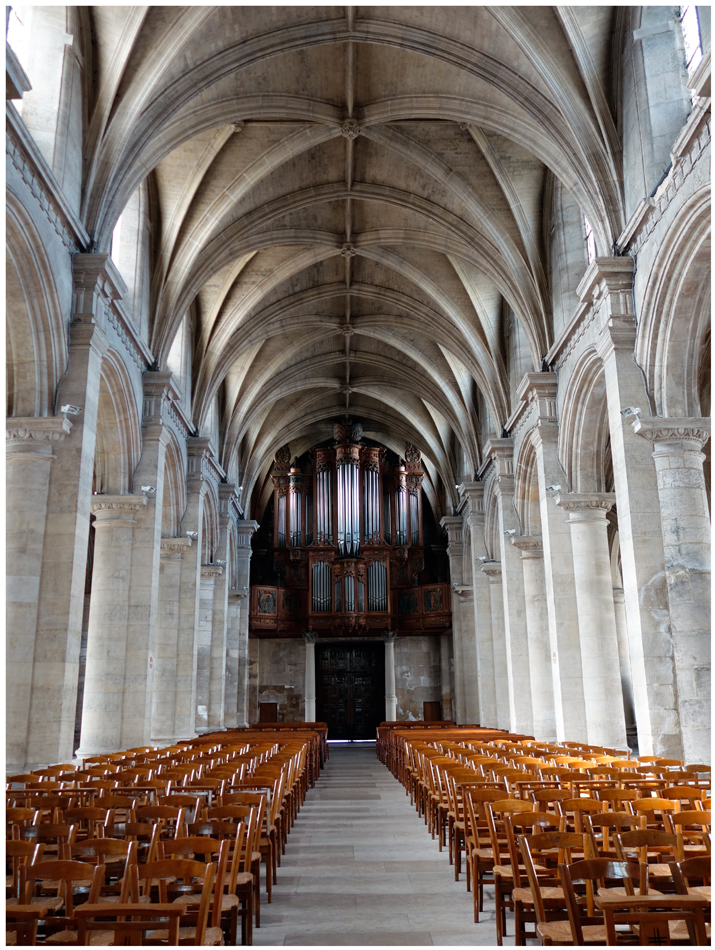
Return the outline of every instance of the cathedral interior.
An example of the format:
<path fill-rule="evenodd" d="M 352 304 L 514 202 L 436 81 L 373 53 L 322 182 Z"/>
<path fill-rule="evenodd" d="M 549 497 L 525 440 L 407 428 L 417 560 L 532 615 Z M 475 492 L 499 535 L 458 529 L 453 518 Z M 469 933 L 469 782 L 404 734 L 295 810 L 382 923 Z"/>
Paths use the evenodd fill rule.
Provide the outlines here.
<path fill-rule="evenodd" d="M 373 738 L 381 720 L 474 722 L 549 741 L 572 740 L 701 763 L 710 763 L 710 6 L 62 6 L 6 8 L 7 397 L 7 767 L 16 772 L 134 747 L 159 746 L 256 722 L 326 721 L 333 738 Z"/>

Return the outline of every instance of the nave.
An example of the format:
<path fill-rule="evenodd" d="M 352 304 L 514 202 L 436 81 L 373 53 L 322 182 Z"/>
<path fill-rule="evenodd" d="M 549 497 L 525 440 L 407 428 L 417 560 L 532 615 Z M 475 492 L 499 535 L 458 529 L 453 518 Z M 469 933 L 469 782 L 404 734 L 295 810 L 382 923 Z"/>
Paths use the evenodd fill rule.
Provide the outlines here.
<path fill-rule="evenodd" d="M 494 946 L 494 901 L 491 887 L 485 890 L 485 909 L 478 924 L 472 922 L 472 901 L 464 886 L 464 872 L 456 883 L 446 848 L 441 854 L 399 783 L 376 757 L 374 743 L 330 743 L 330 757 L 315 788 L 309 791 L 294 828 L 279 871 L 279 886 L 274 891 L 273 902 L 262 909 L 261 929 L 254 931 L 254 946 L 452 946 Z M 512 929 L 504 944 L 514 944 Z"/>

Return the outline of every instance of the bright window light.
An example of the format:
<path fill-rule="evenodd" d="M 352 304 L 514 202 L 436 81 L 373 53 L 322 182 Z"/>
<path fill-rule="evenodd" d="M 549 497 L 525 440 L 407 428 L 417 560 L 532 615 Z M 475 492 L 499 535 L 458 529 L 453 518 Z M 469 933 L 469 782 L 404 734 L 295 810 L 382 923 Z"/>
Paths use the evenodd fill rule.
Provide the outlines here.
<path fill-rule="evenodd" d="M 120 216 L 113 231 L 110 256 L 116 266 L 119 264 L 119 259 L 121 236 L 122 216 Z"/>
<path fill-rule="evenodd" d="M 27 65 L 29 49 L 29 30 L 31 14 L 31 8 L 27 7 L 19 8 L 11 7 L 7 22 L 7 32 L 6 37 L 7 41 L 23 68 L 27 71 Z"/>
<path fill-rule="evenodd" d="M 699 20 L 696 5 L 680 6 L 680 16 L 685 49 L 686 61 L 688 72 L 692 73 L 699 65 L 703 56 Z"/>
<path fill-rule="evenodd" d="M 584 215 L 584 228 L 588 262 L 589 264 L 593 262 L 597 256 L 595 238 L 593 229 L 588 219 Z"/>

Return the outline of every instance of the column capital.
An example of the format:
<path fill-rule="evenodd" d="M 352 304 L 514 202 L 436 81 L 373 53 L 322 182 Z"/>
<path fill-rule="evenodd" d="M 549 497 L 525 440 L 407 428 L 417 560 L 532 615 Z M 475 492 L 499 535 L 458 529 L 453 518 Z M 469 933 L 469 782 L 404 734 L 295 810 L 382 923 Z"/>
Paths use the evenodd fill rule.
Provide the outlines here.
<path fill-rule="evenodd" d="M 616 500 L 615 493 L 574 493 L 554 494 L 555 504 L 568 512 L 570 522 L 589 520 L 605 522 L 607 512 L 612 508 Z"/>
<path fill-rule="evenodd" d="M 95 528 L 105 525 L 114 526 L 118 525 L 135 526 L 137 513 L 147 507 L 147 498 L 143 495 L 94 495 L 90 503 L 90 511 L 96 516 Z"/>
<path fill-rule="evenodd" d="M 192 539 L 188 537 L 176 537 L 174 538 L 162 538 L 160 545 L 160 555 L 162 559 L 182 560 L 184 553 L 192 546 Z"/>
<path fill-rule="evenodd" d="M 309 644 L 312 645 L 318 640 L 318 633 L 314 631 L 310 630 L 304 634 L 304 639 L 307 646 Z"/>
<path fill-rule="evenodd" d="M 485 445 L 483 450 L 484 458 L 495 462 L 497 477 L 500 479 L 504 477 L 513 478 L 514 474 L 513 445 L 513 438 L 492 438 Z"/>
<path fill-rule="evenodd" d="M 538 536 L 529 536 L 513 537 L 511 541 L 514 548 L 521 550 L 521 559 L 538 558 L 543 558 L 543 551 L 542 538 L 539 534 Z"/>
<path fill-rule="evenodd" d="M 482 564 L 480 569 L 482 573 L 486 575 L 490 583 L 495 583 L 501 580 L 502 568 L 501 562 L 494 561 L 490 561 Z"/>
<path fill-rule="evenodd" d="M 214 580 L 224 574 L 223 567 L 216 565 L 202 565 L 200 569 L 200 575 L 203 580 Z"/>
<path fill-rule="evenodd" d="M 517 398 L 523 401 L 536 404 L 539 424 L 548 423 L 557 424 L 557 374 L 550 372 L 541 372 L 539 373 L 526 373 L 517 389 Z"/>
<path fill-rule="evenodd" d="M 689 442 L 694 444 L 689 448 L 700 451 L 710 438 L 711 421 L 709 417 L 698 418 L 680 417 L 657 417 L 645 419 L 636 419 L 632 424 L 633 432 L 655 445 L 666 443 L 678 443 Z M 677 447 L 681 452 L 685 446 L 681 444 Z"/>
<path fill-rule="evenodd" d="M 233 601 L 241 601 L 246 599 L 248 592 L 248 588 L 244 588 L 242 589 L 229 589 L 228 594 L 229 599 Z"/>
<path fill-rule="evenodd" d="M 626 291 L 630 291 L 632 286 L 634 262 L 630 256 L 619 257 L 597 258 L 590 264 L 577 288 L 577 293 L 581 301 L 589 302 L 610 293 Z"/>
<path fill-rule="evenodd" d="M 463 520 L 461 516 L 454 515 L 452 516 L 444 516 L 440 522 L 441 527 L 446 530 L 449 543 L 447 549 L 448 558 L 457 557 L 461 557 L 463 550 Z"/>
<path fill-rule="evenodd" d="M 243 521 L 238 521 L 236 525 L 237 539 L 237 547 L 241 547 L 250 549 L 251 539 L 252 535 L 259 529 L 259 525 L 257 521 L 253 520 L 245 520 Z"/>
<path fill-rule="evenodd" d="M 397 639 L 397 635 L 395 631 L 391 630 L 386 630 L 383 634 L 383 639 L 386 644 L 394 644 L 395 640 Z"/>
<path fill-rule="evenodd" d="M 6 422 L 6 442 L 8 451 L 15 454 L 19 452 L 42 454 L 49 458 L 54 457 L 46 452 L 54 445 L 60 442 L 71 432 L 72 424 L 65 416 L 54 417 L 7 417 Z"/>

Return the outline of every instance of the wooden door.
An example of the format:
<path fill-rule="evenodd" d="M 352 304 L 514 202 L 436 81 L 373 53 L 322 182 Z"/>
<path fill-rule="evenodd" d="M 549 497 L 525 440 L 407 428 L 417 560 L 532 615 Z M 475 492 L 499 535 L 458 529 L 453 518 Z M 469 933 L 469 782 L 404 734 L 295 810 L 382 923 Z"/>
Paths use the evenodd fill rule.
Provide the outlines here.
<path fill-rule="evenodd" d="M 424 721 L 441 721 L 441 702 L 423 702 L 423 717 Z"/>
<path fill-rule="evenodd" d="M 278 703 L 259 703 L 259 722 L 264 723 L 278 723 Z"/>
<path fill-rule="evenodd" d="M 334 739 L 375 739 L 376 729 L 385 716 L 384 643 L 349 642 L 344 644 L 316 644 L 316 700 L 318 721 L 325 721 L 328 725 L 328 737 Z"/>

